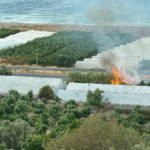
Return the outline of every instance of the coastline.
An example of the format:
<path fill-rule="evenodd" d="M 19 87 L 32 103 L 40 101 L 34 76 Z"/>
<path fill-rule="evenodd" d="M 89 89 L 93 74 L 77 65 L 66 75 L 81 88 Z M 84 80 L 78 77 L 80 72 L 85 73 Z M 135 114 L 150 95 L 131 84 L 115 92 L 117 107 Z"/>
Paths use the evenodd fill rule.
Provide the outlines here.
<path fill-rule="evenodd" d="M 150 36 L 150 27 L 146 26 L 123 26 L 105 25 L 98 25 L 90 24 L 92 25 L 80 24 L 40 24 L 22 23 L 14 23 L 0 22 L 0 26 L 6 28 L 17 28 L 21 30 L 22 31 L 34 30 L 43 31 L 49 31 L 53 32 L 64 31 L 71 31 L 76 30 L 92 32 L 104 32 L 109 33 L 107 32 L 116 33 L 130 33 L 136 35 L 140 37 L 145 36 Z"/>

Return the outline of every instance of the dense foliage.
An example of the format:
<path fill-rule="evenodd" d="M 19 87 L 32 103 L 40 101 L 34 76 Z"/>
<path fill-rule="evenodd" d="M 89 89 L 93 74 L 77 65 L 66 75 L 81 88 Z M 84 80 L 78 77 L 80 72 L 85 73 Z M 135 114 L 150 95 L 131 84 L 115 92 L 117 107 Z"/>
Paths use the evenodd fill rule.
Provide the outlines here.
<path fill-rule="evenodd" d="M 70 149 L 74 149 L 85 150 L 92 149 L 117 150 L 123 149 L 126 150 L 135 150 L 139 147 L 143 147 L 146 149 L 139 149 L 142 150 L 148 150 L 149 145 L 150 141 L 150 123 L 147 122 L 150 120 L 150 111 L 140 109 L 140 106 L 135 107 L 134 110 L 128 109 L 124 109 L 116 108 L 114 112 L 108 113 L 90 114 L 92 113 L 96 113 L 96 109 L 98 112 L 102 112 L 106 104 L 101 102 L 102 96 L 102 90 L 97 89 L 93 92 L 89 91 L 87 97 L 87 101 L 84 103 L 74 101 L 76 100 L 71 100 L 64 103 L 59 97 L 55 97 L 54 100 L 50 100 L 43 103 L 43 97 L 41 98 L 33 96 L 32 90 L 25 95 L 21 95 L 15 90 L 10 90 L 8 95 L 0 95 L 0 150 L 11 149 L 20 150 L 21 148 L 27 150 L 31 149 L 36 150 Z"/>
<path fill-rule="evenodd" d="M 114 46 L 119 46 L 119 45 L 124 43 L 125 44 L 134 40 L 133 36 L 128 34 L 114 33 L 103 35 L 102 33 L 100 37 L 98 37 L 98 43 L 93 37 L 93 33 L 89 32 L 77 31 L 62 31 L 48 37 L 39 38 L 21 45 L 10 48 L 4 49 L 0 51 L 0 56 L 3 56 L 5 59 L 4 63 L 11 63 L 14 65 L 19 64 L 21 65 L 26 63 L 31 65 L 36 63 L 36 50 L 38 54 L 38 64 L 43 66 L 50 65 L 55 65 L 64 67 L 69 67 L 77 61 L 79 60 L 83 60 L 84 58 L 89 57 L 98 53 L 98 51 L 106 50 L 109 48 L 114 48 Z M 113 44 L 106 44 L 109 43 L 108 39 L 109 41 L 110 38 Z M 103 38 L 107 36 L 108 37 L 107 39 Z M 113 38 L 117 36 L 119 38 Z M 64 59 L 65 62 L 61 61 Z M 117 40 L 120 39 L 119 41 Z"/>
<path fill-rule="evenodd" d="M 142 80 L 143 81 L 141 81 L 136 85 L 139 86 L 150 86 L 150 82 L 146 83 Z"/>
<path fill-rule="evenodd" d="M 91 72 L 86 74 L 79 72 L 70 72 L 68 76 L 68 80 L 69 82 L 84 83 L 95 83 L 106 84 L 110 84 L 112 79 L 113 81 L 115 78 L 114 74 L 110 73 L 93 73 Z"/>
<path fill-rule="evenodd" d="M 99 108 L 103 107 L 102 98 L 103 98 L 102 93 L 104 93 L 104 91 L 97 89 L 93 92 L 90 90 L 88 91 L 87 96 L 87 102 L 91 105 L 101 107 Z"/>
<path fill-rule="evenodd" d="M 101 120 L 101 116 L 99 115 L 95 115 L 91 117 L 90 117 L 85 121 L 83 123 L 80 127 L 79 129 L 74 129 L 73 132 L 69 133 L 67 133 L 63 136 L 54 141 L 49 144 L 48 150 L 59 149 L 72 150 L 70 149 L 87 150 L 130 150 L 130 148 L 136 144 L 138 144 L 140 140 L 140 137 L 138 133 L 132 129 L 126 130 L 124 128 L 120 128 L 117 124 L 113 122 L 111 123 L 105 122 Z"/>
<path fill-rule="evenodd" d="M 12 75 L 12 74 L 11 70 L 7 68 L 3 65 L 0 65 L 0 75 Z"/>
<path fill-rule="evenodd" d="M 15 34 L 21 31 L 18 29 L 10 29 L 4 28 L 0 28 L 0 38 L 3 38 L 13 34 Z"/>

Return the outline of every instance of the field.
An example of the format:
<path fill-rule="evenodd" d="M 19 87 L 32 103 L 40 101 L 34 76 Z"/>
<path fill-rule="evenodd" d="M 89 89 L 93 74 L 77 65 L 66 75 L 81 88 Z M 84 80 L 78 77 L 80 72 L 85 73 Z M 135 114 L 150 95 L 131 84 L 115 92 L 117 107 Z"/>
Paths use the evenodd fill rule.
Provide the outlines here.
<path fill-rule="evenodd" d="M 20 30 L 18 29 L 12 29 L 0 28 L 0 38 L 4 38 L 10 35 L 18 33 Z"/>
<path fill-rule="evenodd" d="M 24 44 L 10 48 L 4 49 L 0 51 L 0 55 L 3 60 L 2 62 L 6 64 L 18 65 L 29 64 L 29 65 L 36 64 L 36 57 L 38 57 L 38 63 L 39 65 L 48 66 L 69 67 L 71 67 L 75 62 L 92 56 L 103 50 L 107 50 L 109 48 L 113 48 L 122 44 L 125 44 L 134 40 L 135 40 L 135 37 L 130 34 L 116 33 L 108 33 L 104 35 L 103 33 L 96 33 L 80 31 L 61 31 L 49 37 L 39 38 L 34 40 L 25 44 Z"/>

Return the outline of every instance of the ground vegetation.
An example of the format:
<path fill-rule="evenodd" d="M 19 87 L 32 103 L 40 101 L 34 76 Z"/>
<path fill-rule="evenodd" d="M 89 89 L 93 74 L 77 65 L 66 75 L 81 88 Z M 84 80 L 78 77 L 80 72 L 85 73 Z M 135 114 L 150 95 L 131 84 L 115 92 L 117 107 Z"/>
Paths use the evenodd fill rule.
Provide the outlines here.
<path fill-rule="evenodd" d="M 96 41 L 94 37 L 97 37 L 97 35 L 93 37 L 93 34 L 97 34 L 96 33 L 80 31 L 60 31 L 51 36 L 48 37 L 38 38 L 32 41 L 30 41 L 24 44 L 21 44 L 12 48 L 10 48 L 4 49 L 0 51 L 0 55 L 3 59 L 3 63 L 10 63 L 14 65 L 18 65 L 29 64 L 29 65 L 36 64 L 36 58 L 38 54 L 38 64 L 44 66 L 48 65 L 62 67 L 71 67 L 75 62 L 94 55 L 103 50 L 107 50 L 109 48 L 114 48 L 114 46 L 118 46 L 121 44 L 125 44 L 135 39 L 136 38 L 129 34 L 117 33 L 109 33 L 104 36 L 108 37 L 107 39 L 111 39 L 111 43 L 114 43 L 112 44 L 107 46 L 106 44 L 106 40 L 103 36 L 105 35 L 102 34 L 98 35 L 99 42 Z M 113 38 L 113 36 L 117 37 L 119 38 Z"/>
<path fill-rule="evenodd" d="M 10 35 L 15 34 L 21 31 L 18 29 L 10 29 L 4 28 L 0 28 L 0 38 L 4 38 Z"/>
<path fill-rule="evenodd" d="M 11 149 L 20 150 L 21 148 L 26 150 L 31 149 L 39 150 L 43 150 L 66 149 L 64 150 L 77 149 L 81 150 L 88 149 L 98 149 L 102 148 L 105 150 L 121 150 L 119 149 L 128 150 L 134 150 L 138 148 L 142 148 L 149 149 L 150 135 L 150 110 L 143 110 L 140 106 L 136 106 L 134 109 L 120 108 L 119 107 L 115 108 L 109 112 L 103 112 L 107 104 L 101 102 L 102 99 L 103 91 L 97 88 L 94 92 L 89 91 L 87 95 L 87 101 L 84 103 L 74 101 L 76 100 L 71 100 L 66 102 L 62 101 L 59 97 L 54 97 L 53 100 L 46 100 L 43 104 L 43 97 L 37 97 L 33 96 L 33 90 L 29 91 L 26 95 L 21 95 L 15 90 L 10 90 L 8 95 L 0 95 L 0 149 Z"/>

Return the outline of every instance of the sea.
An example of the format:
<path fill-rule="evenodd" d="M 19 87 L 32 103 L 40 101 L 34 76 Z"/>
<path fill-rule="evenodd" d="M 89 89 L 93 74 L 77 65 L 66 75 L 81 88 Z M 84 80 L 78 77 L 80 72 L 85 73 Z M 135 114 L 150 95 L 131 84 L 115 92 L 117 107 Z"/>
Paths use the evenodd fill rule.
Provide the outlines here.
<path fill-rule="evenodd" d="M 25 23 L 48 24 L 100 24 L 104 25 L 137 26 L 150 26 L 150 0 L 0 0 L 0 22 L 6 22 L 13 23 L 11 22 Z"/>

